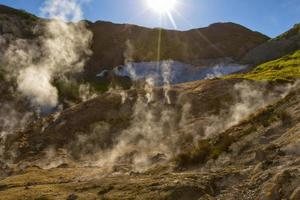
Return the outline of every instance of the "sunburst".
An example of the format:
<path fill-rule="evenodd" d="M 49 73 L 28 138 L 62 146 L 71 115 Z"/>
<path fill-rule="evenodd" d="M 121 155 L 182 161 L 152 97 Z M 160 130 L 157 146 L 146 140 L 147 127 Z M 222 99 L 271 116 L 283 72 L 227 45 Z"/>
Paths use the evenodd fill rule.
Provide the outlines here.
<path fill-rule="evenodd" d="M 177 0 L 147 0 L 147 3 L 150 9 L 151 9 L 159 14 L 165 14 L 169 13 L 176 8 L 177 4 Z"/>

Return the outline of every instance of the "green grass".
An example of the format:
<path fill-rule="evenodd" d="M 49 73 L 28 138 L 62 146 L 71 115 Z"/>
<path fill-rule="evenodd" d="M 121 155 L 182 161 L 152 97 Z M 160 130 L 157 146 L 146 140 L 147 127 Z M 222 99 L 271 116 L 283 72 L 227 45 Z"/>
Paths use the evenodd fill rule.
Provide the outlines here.
<path fill-rule="evenodd" d="M 99 93 L 103 93 L 108 91 L 110 86 L 110 82 L 106 81 L 93 81 L 88 83 L 90 83 L 90 85 L 94 91 Z"/>
<path fill-rule="evenodd" d="M 284 56 L 284 57 L 262 64 L 256 67 L 251 71 L 247 73 L 241 74 L 236 74 L 227 76 L 224 78 L 241 78 L 254 80 L 258 80 L 281 81 L 285 82 L 286 81 L 291 81 L 295 79 L 300 78 L 300 49 L 292 54 Z"/>
<path fill-rule="evenodd" d="M 277 40 L 288 39 L 295 36 L 300 35 L 300 22 L 299 24 L 295 24 L 293 28 L 286 32 L 282 34 L 276 38 L 274 39 Z"/>
<path fill-rule="evenodd" d="M 3 14 L 14 15 L 30 21 L 35 21 L 39 19 L 38 17 L 25 11 L 26 10 L 20 10 L 7 7 L 0 7 L 0 11 L 2 15 Z"/>
<path fill-rule="evenodd" d="M 57 88 L 60 100 L 60 101 L 64 102 L 66 101 L 74 103 L 78 103 L 82 102 L 81 96 L 80 93 L 80 88 L 82 84 L 87 84 L 91 87 L 88 89 L 90 93 L 95 94 L 100 94 L 105 92 L 109 90 L 110 84 L 111 83 L 107 81 L 91 82 L 85 82 L 81 80 L 78 80 L 74 78 L 71 78 L 67 79 L 57 79 L 53 81 L 53 85 Z M 0 77 L 1 79 L 1 75 L 0 73 Z"/>

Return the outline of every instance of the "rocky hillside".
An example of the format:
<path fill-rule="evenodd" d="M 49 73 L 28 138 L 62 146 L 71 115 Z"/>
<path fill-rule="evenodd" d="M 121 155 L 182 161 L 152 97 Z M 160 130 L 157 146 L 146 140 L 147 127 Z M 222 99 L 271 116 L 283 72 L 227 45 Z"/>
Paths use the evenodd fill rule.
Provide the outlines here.
<path fill-rule="evenodd" d="M 296 200 L 300 198 L 299 143 L 299 124 L 300 94 L 297 76 L 285 76 L 286 81 L 275 81 L 275 77 L 286 74 L 286 70 L 298 70 L 298 51 L 281 59 L 264 64 L 250 72 L 213 80 L 199 81 L 177 85 L 167 88 L 137 88 L 126 91 L 112 91 L 61 112 L 31 123 L 27 127 L 7 136 L 3 142 L 0 185 L 0 195 L 6 199 L 21 199 L 25 197 L 31 199 L 137 199 L 222 199 L 289 199 Z M 254 74 L 261 80 L 270 81 L 256 81 Z"/>
<path fill-rule="evenodd" d="M 294 55 L 288 56 L 284 59 L 267 63 L 250 72 L 208 81 L 199 81 L 172 86 L 171 88 L 138 88 L 125 91 L 113 91 L 61 112 L 31 123 L 27 128 L 5 138 L 2 157 L 8 164 L 3 163 L 2 172 L 3 176 L 14 175 L 2 182 L 4 195 L 16 197 L 24 193 L 12 195 L 13 188 L 26 187 L 25 177 L 32 176 L 36 187 L 29 182 L 30 197 L 38 197 L 36 191 L 40 184 L 49 184 L 42 181 L 50 174 L 53 179 L 50 185 L 59 183 L 57 174 L 71 175 L 62 184 L 70 189 L 54 189 L 66 198 L 71 195 L 80 197 L 77 191 L 85 185 L 94 184 L 93 188 L 87 190 L 92 197 L 97 196 L 113 199 L 126 192 L 129 199 L 136 194 L 136 185 L 151 186 L 155 181 L 154 173 L 167 180 L 163 183 L 158 184 L 158 188 L 152 191 L 145 190 L 141 197 L 150 199 L 161 192 L 161 199 L 171 198 L 180 192 L 183 199 L 188 199 L 192 196 L 207 198 L 213 196 L 221 199 L 250 197 L 249 199 L 262 198 L 271 199 L 279 195 L 283 198 L 297 199 L 299 192 L 297 186 L 299 179 L 299 171 L 295 170 L 299 164 L 297 164 L 299 134 L 297 128 L 299 122 L 297 117 L 299 86 L 294 77 L 287 76 L 288 83 L 272 82 L 258 82 L 244 79 L 254 73 L 262 80 L 270 80 L 289 69 L 296 69 L 297 61 L 297 51 Z M 72 179 L 82 167 L 90 172 L 85 172 L 82 185 L 75 183 Z M 18 186 L 6 181 L 15 179 L 23 182 Z M 104 185 L 97 184 L 101 176 L 106 176 Z M 24 176 L 19 174 L 20 167 L 27 169 Z M 98 173 L 100 177 L 92 180 L 93 173 Z M 292 187 L 286 189 L 285 182 L 291 183 Z M 283 72 L 276 73 L 275 65 Z M 44 197 L 52 199 L 51 192 Z M 273 188 L 282 188 L 279 193 Z M 203 183 L 199 177 L 206 177 Z M 131 182 L 124 181 L 130 176 Z M 132 186 L 126 189 L 123 184 Z M 233 193 L 232 188 L 239 188 Z M 48 174 L 41 177 L 39 173 Z M 182 183 L 180 179 L 188 179 Z M 51 174 L 47 169 L 52 168 Z M 264 73 L 264 69 L 271 70 Z M 235 79 L 239 75 L 242 79 Z M 270 75 L 263 78 L 264 74 Z"/>
<path fill-rule="evenodd" d="M 299 199 L 300 174 L 299 169 L 299 88 L 297 84 L 278 85 L 234 79 L 229 80 L 216 80 L 195 82 L 172 87 L 169 93 L 171 104 L 160 100 L 165 99 L 162 88 L 154 91 L 154 100 L 147 106 L 137 97 L 146 95 L 143 91 L 133 90 L 126 93 L 109 93 L 48 118 L 34 123 L 25 130 L 7 138 L 4 158 L 11 161 L 2 164 L 2 177 L 7 177 L 0 180 L 0 195 L 6 199 L 20 199 L 25 197 L 30 199 L 137 199 L 209 199 Z M 146 168 L 137 168 L 136 162 L 141 152 L 148 160 Z M 107 159 L 105 154 L 115 149 L 112 155 L 115 160 Z M 126 145 L 118 144 L 118 138 L 122 138 Z M 143 122 L 140 127 L 135 115 Z"/>
<path fill-rule="evenodd" d="M 265 43 L 258 46 L 250 51 L 243 57 L 242 62 L 249 64 L 261 64 L 268 61 L 276 59 L 288 54 L 292 53 L 297 50 L 300 49 L 300 24 L 295 24 L 293 28 L 273 39 L 272 39 Z"/>

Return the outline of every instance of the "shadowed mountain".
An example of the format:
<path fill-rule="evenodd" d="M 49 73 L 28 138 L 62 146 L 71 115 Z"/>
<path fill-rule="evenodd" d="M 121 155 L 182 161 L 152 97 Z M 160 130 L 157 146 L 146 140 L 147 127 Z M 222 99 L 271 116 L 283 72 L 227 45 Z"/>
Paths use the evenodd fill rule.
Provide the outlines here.
<path fill-rule="evenodd" d="M 293 28 L 273 39 L 268 41 L 268 42 L 262 44 L 248 52 L 242 59 L 242 63 L 251 64 L 257 65 L 265 62 L 279 58 L 288 54 L 292 53 L 297 50 L 300 49 L 300 24 L 296 24 Z"/>
<path fill-rule="evenodd" d="M 98 21 L 94 23 L 89 23 L 88 27 L 92 30 L 94 37 L 92 45 L 93 55 L 86 69 L 89 74 L 94 74 L 103 68 L 110 69 L 113 67 L 124 64 L 124 60 L 137 62 L 146 61 L 166 60 L 170 59 L 200 66 L 206 66 L 213 65 L 217 63 L 228 62 L 233 62 L 238 60 L 250 50 L 258 45 L 263 43 L 270 38 L 257 32 L 252 31 L 240 25 L 233 23 L 219 23 L 213 24 L 208 27 L 184 31 L 180 31 L 160 29 L 153 29 L 132 25 L 124 24 L 124 25 L 107 22 Z M 158 51 L 160 52 L 158 56 Z"/>
<path fill-rule="evenodd" d="M 125 60 L 138 62 L 141 61 L 151 61 L 172 59 L 190 64 L 200 65 L 212 65 L 216 63 L 225 62 L 236 61 L 245 55 L 248 51 L 265 42 L 270 38 L 260 33 L 252 31 L 238 24 L 232 23 L 216 23 L 204 28 L 193 29 L 186 31 L 169 30 L 156 28 L 154 29 L 128 24 L 115 24 L 110 22 L 98 21 L 94 23 L 86 21 L 88 27 L 93 33 L 92 49 L 93 54 L 86 68 L 88 73 L 93 73 L 98 72 L 100 68 L 111 68 L 123 64 Z M 15 9 L 0 4 L 0 34 L 10 34 L 15 37 L 20 38 L 31 38 L 40 33 L 34 28 L 36 24 L 47 22 L 46 20 L 39 18 L 24 11 Z"/>
<path fill-rule="evenodd" d="M 127 78 L 111 77 L 101 81 L 96 75 L 102 72 L 103 69 L 110 69 L 128 62 L 144 62 L 170 59 L 195 66 L 203 66 L 208 67 L 220 64 L 236 62 L 250 50 L 258 45 L 263 43 L 270 38 L 260 33 L 252 31 L 240 25 L 233 23 L 219 23 L 213 24 L 208 27 L 185 31 L 181 31 L 160 29 L 153 29 L 127 24 L 116 24 L 108 22 L 98 21 L 94 23 L 87 21 L 81 21 L 93 34 L 93 38 L 91 44 L 92 55 L 86 64 L 84 69 L 84 82 L 92 83 L 92 86 L 98 91 L 106 91 L 113 78 L 118 84 L 120 81 L 122 86 L 127 85 Z M 1 37 L 0 56 L 0 65 L 5 65 L 5 60 L 3 56 L 8 48 L 18 39 L 23 39 L 31 44 L 36 43 L 40 46 L 40 36 L 45 35 L 44 27 L 50 21 L 45 19 L 39 18 L 24 11 L 15 9 L 0 4 L 0 33 Z M 65 94 L 59 96 L 71 96 L 67 98 L 72 101 L 77 98 L 77 86 L 59 87 L 59 92 Z M 0 71 L 0 79 L 4 76 L 4 72 Z M 55 82 L 56 87 L 63 85 Z M 66 89 L 70 91 L 61 91 Z"/>

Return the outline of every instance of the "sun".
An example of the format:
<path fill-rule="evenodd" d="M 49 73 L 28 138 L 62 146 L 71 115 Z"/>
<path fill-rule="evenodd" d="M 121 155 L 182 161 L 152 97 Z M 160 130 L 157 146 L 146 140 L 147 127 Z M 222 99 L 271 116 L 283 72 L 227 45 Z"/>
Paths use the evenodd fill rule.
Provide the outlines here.
<path fill-rule="evenodd" d="M 175 9 L 177 2 L 177 0 L 147 0 L 147 1 L 149 8 L 150 8 L 154 11 L 160 14 L 169 13 L 173 10 Z"/>

